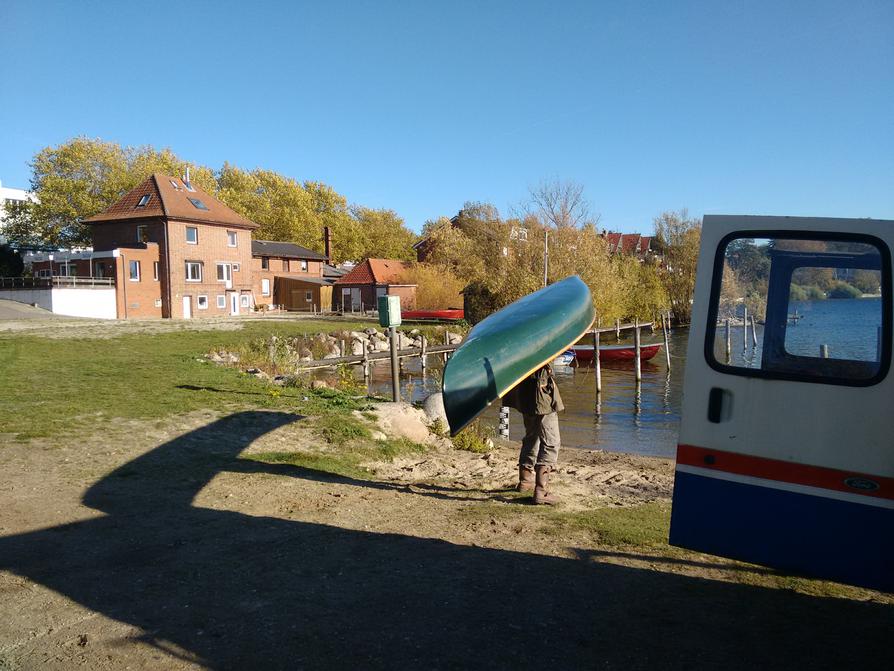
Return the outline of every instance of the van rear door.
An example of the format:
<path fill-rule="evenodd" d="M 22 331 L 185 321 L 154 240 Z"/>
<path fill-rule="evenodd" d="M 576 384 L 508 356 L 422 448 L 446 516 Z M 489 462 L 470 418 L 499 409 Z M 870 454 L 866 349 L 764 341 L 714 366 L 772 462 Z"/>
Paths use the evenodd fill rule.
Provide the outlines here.
<path fill-rule="evenodd" d="M 710 216 L 704 217 L 686 366 L 670 538 L 674 545 L 800 573 L 894 592 L 894 382 L 889 374 L 892 342 L 891 247 L 894 242 L 894 222 L 862 219 Z"/>

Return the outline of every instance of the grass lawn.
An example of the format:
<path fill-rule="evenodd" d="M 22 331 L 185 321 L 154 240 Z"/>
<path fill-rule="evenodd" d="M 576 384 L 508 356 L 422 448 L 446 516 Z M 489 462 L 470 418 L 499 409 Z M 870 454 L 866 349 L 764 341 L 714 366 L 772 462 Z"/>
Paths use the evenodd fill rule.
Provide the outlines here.
<path fill-rule="evenodd" d="M 235 349 L 238 345 L 271 335 L 290 336 L 328 331 L 369 327 L 368 323 L 309 321 L 296 322 L 246 322 L 241 330 L 205 330 L 131 334 L 113 338 L 48 338 L 32 335 L 0 335 L 0 401 L 5 409 L 0 420 L 0 432 L 21 441 L 36 437 L 66 440 L 79 430 L 92 428 L 98 422 L 117 419 L 152 419 L 199 409 L 230 410 L 266 408 L 311 415 L 352 410 L 362 405 L 337 392 L 310 393 L 307 389 L 275 387 L 232 368 L 211 364 L 202 358 L 213 348 Z"/>

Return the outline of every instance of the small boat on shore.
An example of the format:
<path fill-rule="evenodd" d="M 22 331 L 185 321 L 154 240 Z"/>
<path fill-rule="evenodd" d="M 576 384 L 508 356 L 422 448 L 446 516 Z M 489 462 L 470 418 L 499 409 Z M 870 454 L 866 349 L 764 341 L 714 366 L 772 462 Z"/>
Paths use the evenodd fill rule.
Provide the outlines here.
<path fill-rule="evenodd" d="M 635 358 L 635 345 L 599 345 L 600 362 L 632 362 Z M 585 345 L 577 344 L 572 347 L 575 354 L 577 361 L 586 363 L 593 361 L 593 345 Z M 652 359 L 659 351 L 662 345 L 660 342 L 651 344 L 641 345 L 640 352 L 640 361 L 646 361 Z"/>
<path fill-rule="evenodd" d="M 402 311 L 401 318 L 408 321 L 458 321 L 464 319 L 464 309 L 443 309 L 441 310 L 422 310 Z"/>

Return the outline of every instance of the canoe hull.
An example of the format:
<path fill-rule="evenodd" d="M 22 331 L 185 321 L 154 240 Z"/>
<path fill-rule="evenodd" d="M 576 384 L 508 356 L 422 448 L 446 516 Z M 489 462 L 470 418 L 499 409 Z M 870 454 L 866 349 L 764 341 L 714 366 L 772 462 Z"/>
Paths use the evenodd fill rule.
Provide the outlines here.
<path fill-rule="evenodd" d="M 590 290 L 578 276 L 572 276 L 529 295 L 491 315 L 475 326 L 445 366 L 442 386 L 446 413 L 452 436 L 458 433 L 493 402 L 508 392 L 527 376 L 565 351 L 591 327 L 595 315 Z"/>
<path fill-rule="evenodd" d="M 635 348 L 632 346 L 600 346 L 600 362 L 632 362 L 635 358 Z M 593 345 L 575 345 L 572 349 L 575 351 L 576 359 L 580 362 L 589 362 L 593 361 Z M 659 343 L 642 346 L 640 350 L 640 361 L 646 361 L 652 359 L 659 351 L 662 345 Z"/>

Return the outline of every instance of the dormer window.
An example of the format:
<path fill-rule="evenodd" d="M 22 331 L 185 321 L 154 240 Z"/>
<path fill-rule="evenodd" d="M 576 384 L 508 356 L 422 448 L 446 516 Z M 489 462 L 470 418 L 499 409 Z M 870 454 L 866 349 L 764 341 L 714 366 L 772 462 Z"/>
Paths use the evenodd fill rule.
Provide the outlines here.
<path fill-rule="evenodd" d="M 137 207 L 144 207 L 147 205 L 151 198 L 151 194 L 146 194 L 142 196 L 141 197 L 137 205 Z"/>
<path fill-rule="evenodd" d="M 174 189 L 179 191 L 180 189 L 180 187 L 178 183 L 173 179 L 171 179 L 170 182 Z"/>
<path fill-rule="evenodd" d="M 187 198 L 192 203 L 195 208 L 202 210 L 210 210 L 200 199 L 196 198 Z"/>

